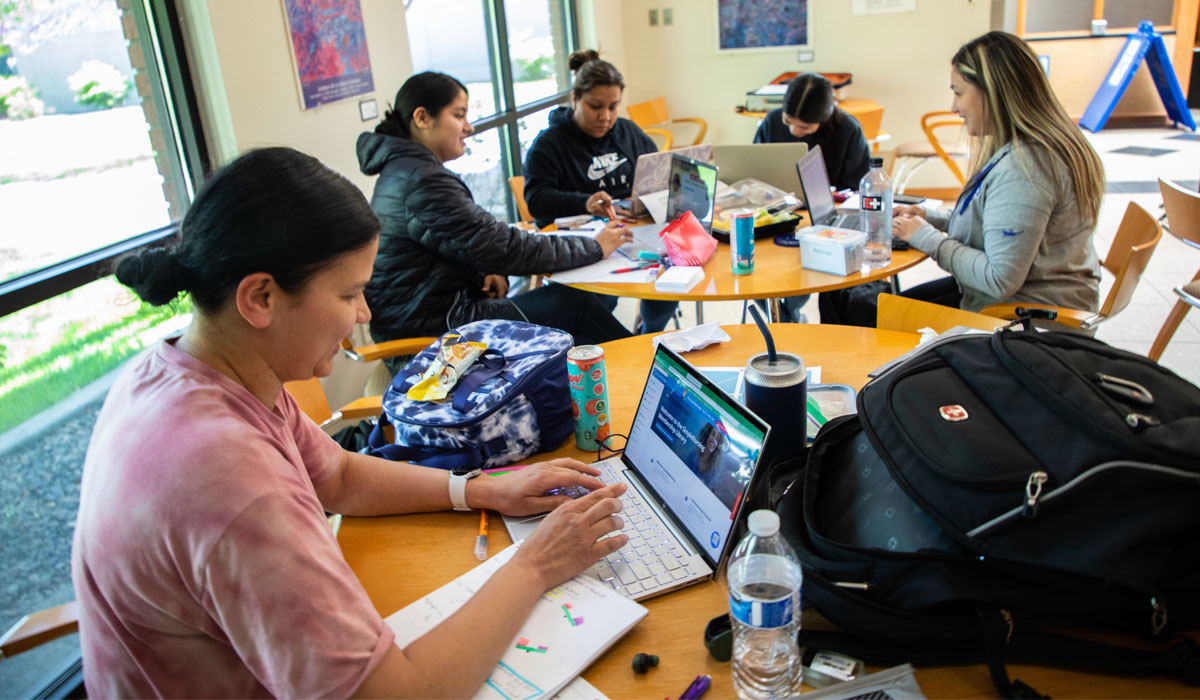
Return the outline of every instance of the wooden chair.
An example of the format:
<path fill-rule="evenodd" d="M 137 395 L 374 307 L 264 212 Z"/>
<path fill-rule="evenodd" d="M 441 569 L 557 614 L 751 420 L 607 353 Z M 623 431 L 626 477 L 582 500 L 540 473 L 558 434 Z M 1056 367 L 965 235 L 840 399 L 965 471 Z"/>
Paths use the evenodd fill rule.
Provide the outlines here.
<path fill-rule="evenodd" d="M 662 125 L 670 126 L 683 123 L 690 123 L 698 125 L 698 132 L 691 145 L 700 144 L 707 132 L 707 121 L 699 117 L 669 118 L 665 97 L 658 97 L 646 102 L 629 105 L 627 109 L 631 120 L 644 130 Z"/>
<path fill-rule="evenodd" d="M 525 180 L 523 176 L 518 175 L 508 178 L 508 183 L 515 200 L 520 219 L 523 222 L 532 223 L 534 219 L 530 212 L 526 201 L 524 197 L 524 188 Z"/>
<path fill-rule="evenodd" d="M 890 294 L 884 293 L 878 295 L 877 318 L 877 327 L 881 329 L 914 332 L 926 327 L 931 328 L 938 333 L 942 333 L 956 326 L 962 326 L 989 331 L 1007 325 L 1008 321 L 995 317 L 967 311 L 952 307 Z"/>
<path fill-rule="evenodd" d="M 1174 182 L 1160 178 L 1159 183 L 1168 222 L 1168 231 L 1188 246 L 1200 249 L 1200 193 L 1184 189 Z M 1175 304 L 1158 334 L 1148 354 L 1149 359 L 1158 361 L 1185 316 L 1192 306 L 1199 306 L 1200 288 L 1200 270 L 1197 271 L 1191 282 L 1175 289 L 1176 294 L 1181 298 Z"/>
<path fill-rule="evenodd" d="M 873 151 L 879 151 L 879 144 L 890 139 L 890 135 L 885 132 L 881 131 L 881 124 L 884 111 L 883 107 L 876 107 L 872 109 L 862 111 L 854 115 L 860 124 L 865 138 L 871 145 Z"/>
<path fill-rule="evenodd" d="M 965 159 L 969 157 L 969 149 L 962 118 L 952 112 L 944 111 L 935 111 L 924 114 L 921 119 L 921 127 L 926 137 L 925 141 L 906 143 L 897 148 L 897 170 L 894 180 L 896 193 L 904 192 L 913 174 L 921 167 L 935 158 L 939 158 L 945 163 L 961 186 L 965 185 L 965 177 L 955 160 L 956 158 Z M 946 138 L 949 133 L 952 137 Z"/>
<path fill-rule="evenodd" d="M 364 395 L 350 401 L 335 411 L 332 407 L 320 378 L 312 378 L 285 383 L 285 389 L 292 395 L 306 415 L 327 432 L 333 432 L 344 421 L 354 421 L 378 416 L 381 411 L 381 383 L 369 379 L 364 384 Z M 344 338 L 341 344 L 345 355 L 356 362 L 367 363 L 385 358 L 417 354 L 437 339 L 432 337 L 415 337 L 356 347 L 349 338 Z"/>
<path fill-rule="evenodd" d="M 664 151 L 671 150 L 673 146 L 673 135 L 671 131 L 665 129 L 647 128 L 642 131 L 653 140 L 654 140 L 660 151 Z"/>
<path fill-rule="evenodd" d="M 1127 306 L 1155 248 L 1161 238 L 1161 227 L 1155 217 L 1133 201 L 1127 208 L 1102 266 L 1114 275 L 1114 281 L 1098 312 L 1093 312 L 1026 302 L 992 304 L 981 309 L 980 313 L 1008 319 L 1017 319 L 1016 308 L 1044 308 L 1058 311 L 1057 322 L 1084 330 L 1091 330 L 1100 323 L 1117 314 Z"/>
<path fill-rule="evenodd" d="M 58 638 L 74 633 L 78 630 L 78 616 L 77 603 L 73 601 L 27 615 L 17 622 L 0 637 L 0 659 L 13 656 Z"/>

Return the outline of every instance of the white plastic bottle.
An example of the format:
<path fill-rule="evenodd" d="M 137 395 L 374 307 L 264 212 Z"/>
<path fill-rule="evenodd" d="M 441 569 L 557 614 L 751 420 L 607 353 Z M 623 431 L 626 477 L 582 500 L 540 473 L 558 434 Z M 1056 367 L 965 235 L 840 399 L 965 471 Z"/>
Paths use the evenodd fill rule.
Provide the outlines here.
<path fill-rule="evenodd" d="M 867 234 L 864 252 L 864 261 L 869 267 L 878 268 L 890 264 L 891 256 L 893 196 L 891 179 L 882 168 L 882 158 L 871 158 L 871 168 L 860 182 L 861 214 L 863 227 Z"/>
<path fill-rule="evenodd" d="M 777 514 L 768 510 L 759 510 L 750 514 L 748 520 L 749 532 L 735 549 L 727 569 L 733 639 L 732 676 L 737 695 L 744 700 L 783 697 L 798 691 L 802 666 L 796 635 L 800 627 L 801 567 L 792 548 L 779 532 L 780 522 Z"/>

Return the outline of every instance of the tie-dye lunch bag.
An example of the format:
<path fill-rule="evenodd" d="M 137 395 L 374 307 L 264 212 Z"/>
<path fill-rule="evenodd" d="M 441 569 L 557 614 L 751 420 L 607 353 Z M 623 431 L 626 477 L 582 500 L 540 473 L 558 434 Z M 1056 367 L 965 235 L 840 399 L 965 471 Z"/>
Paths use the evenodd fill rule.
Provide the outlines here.
<path fill-rule="evenodd" d="M 575 342 L 570 334 L 550 327 L 510 320 L 481 320 L 456 328 L 416 355 L 404 370 L 395 377 L 383 395 L 383 413 L 369 438 L 368 454 L 446 469 L 462 466 L 494 467 L 510 464 L 536 453 L 557 448 L 574 430 L 568 383 L 566 354 Z M 455 365 L 469 354 L 475 359 L 461 375 Z M 450 375 L 458 378 L 447 391 L 443 391 Z"/>

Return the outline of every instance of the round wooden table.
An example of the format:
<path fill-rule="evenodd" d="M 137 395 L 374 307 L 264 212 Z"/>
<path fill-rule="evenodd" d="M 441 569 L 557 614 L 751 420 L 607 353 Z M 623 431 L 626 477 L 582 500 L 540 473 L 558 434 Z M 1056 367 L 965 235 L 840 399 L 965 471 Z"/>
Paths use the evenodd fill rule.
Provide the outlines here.
<path fill-rule="evenodd" d="M 843 276 L 802 268 L 800 248 L 776 245 L 771 237 L 755 241 L 755 272 L 748 275 L 736 275 L 731 272 L 730 245 L 720 242 L 715 252 L 703 267 L 706 277 L 686 293 L 665 293 L 657 291 L 652 283 L 635 284 L 623 283 L 569 283 L 573 287 L 606 295 L 647 299 L 703 302 L 707 301 L 769 299 L 769 319 L 774 322 L 780 321 L 779 298 L 823 292 L 888 278 L 925 260 L 927 255 L 915 249 L 894 252 L 890 264 L 880 268 L 862 268 L 857 272 Z M 698 307 L 697 315 L 699 324 L 704 320 Z"/>
<path fill-rule="evenodd" d="M 734 698 L 729 664 L 712 660 L 701 641 L 706 621 L 728 610 L 727 589 L 722 576 L 644 602 L 651 613 L 586 670 L 582 676 L 611 699 L 678 697 L 697 674 L 711 674 L 713 681 L 706 698 Z M 381 615 L 387 616 L 479 564 L 472 553 L 479 519 L 476 513 L 443 512 L 372 518 L 345 518 L 338 537 L 346 559 Z M 771 326 L 778 347 L 801 355 L 809 366 L 822 366 L 822 380 L 862 387 L 870 370 L 914 347 L 920 336 L 911 333 L 829 325 L 779 324 Z M 1096 674 L 1010 664 L 1009 673 L 1053 697 L 1195 697 L 1195 689 L 1173 680 Z M 648 373 L 653 353 L 649 334 L 605 344 L 614 430 L 627 433 Z M 917 669 L 916 678 L 927 697 L 995 697 L 987 666 L 981 665 Z M 753 325 L 723 326 L 733 340 L 684 355 L 696 366 L 738 366 L 752 354 L 765 350 L 765 343 Z M 572 438 L 559 448 L 536 458 L 569 457 L 591 462 L 595 457 L 576 448 Z M 632 657 L 639 652 L 659 655 L 660 665 L 641 676 L 631 670 Z M 489 534 L 489 551 L 494 555 L 512 542 L 497 519 Z M 812 610 L 805 612 L 802 624 L 811 629 L 826 623 Z"/>

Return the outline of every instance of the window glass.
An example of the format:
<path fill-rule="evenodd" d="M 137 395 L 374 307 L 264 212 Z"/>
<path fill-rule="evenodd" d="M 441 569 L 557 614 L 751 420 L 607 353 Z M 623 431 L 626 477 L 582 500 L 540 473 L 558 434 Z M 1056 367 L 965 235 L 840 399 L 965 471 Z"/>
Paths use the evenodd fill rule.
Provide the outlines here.
<path fill-rule="evenodd" d="M 1157 26 L 1168 26 L 1172 24 L 1174 5 L 1174 0 L 1106 0 L 1104 7 L 1104 16 L 1108 23 L 1108 30 L 1136 28 L 1141 21 L 1148 20 Z"/>
<path fill-rule="evenodd" d="M 1090 31 L 1093 8 L 1093 0 L 1042 0 L 1028 3 L 1026 13 L 1026 32 L 1032 33 L 1062 31 Z"/>
<path fill-rule="evenodd" d="M 526 154 L 533 141 L 539 133 L 548 127 L 549 114 L 560 105 L 555 105 L 523 116 L 517 120 L 518 136 L 521 148 L 521 161 L 523 162 Z"/>
<path fill-rule="evenodd" d="M 509 221 L 508 204 L 509 198 L 508 173 L 505 163 L 507 159 L 501 140 L 506 137 L 507 127 L 501 126 L 472 135 L 466 140 L 466 155 L 445 164 L 448 169 L 460 175 L 471 191 L 477 204 L 500 220 Z"/>
<path fill-rule="evenodd" d="M 568 88 L 570 79 L 567 62 L 570 53 L 562 4 L 561 0 L 509 0 L 505 5 L 505 12 L 510 60 L 516 101 L 518 106 L 558 93 Z"/>
<path fill-rule="evenodd" d="M 0 154 L 0 249 L 0 280 L 10 279 L 170 223 L 170 212 L 150 137 L 150 127 L 143 112 L 116 0 L 63 0 L 40 2 L 10 0 L 2 4 L 8 9 L 0 25 Z"/>
<path fill-rule="evenodd" d="M 474 120 L 494 115 L 501 110 L 489 54 L 489 43 L 482 3 L 478 0 L 408 0 L 405 17 L 414 72 L 433 71 L 449 74 L 467 86 L 470 98 L 469 117 Z"/>

